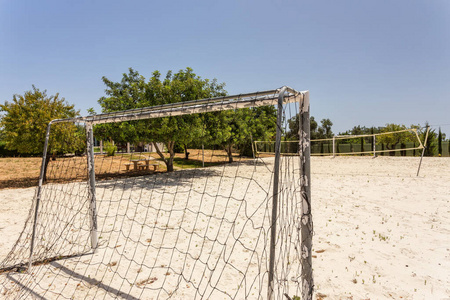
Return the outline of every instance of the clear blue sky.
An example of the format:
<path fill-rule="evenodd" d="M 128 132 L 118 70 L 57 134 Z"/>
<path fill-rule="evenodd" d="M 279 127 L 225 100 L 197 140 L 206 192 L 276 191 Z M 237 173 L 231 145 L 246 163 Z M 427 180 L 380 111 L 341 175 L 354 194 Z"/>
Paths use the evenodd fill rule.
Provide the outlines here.
<path fill-rule="evenodd" d="M 414 124 L 446 124 L 441 129 L 450 135 L 450 0 L 302 1 L 232 1 L 46 1 L 0 0 L 0 101 L 11 100 L 14 94 L 22 94 L 34 85 L 52 95 L 58 92 L 85 115 L 87 108 L 92 107 L 99 111 L 97 100 L 105 94 L 101 76 L 118 81 L 130 66 L 148 78 L 153 71 L 179 70 L 189 66 L 202 78 L 215 78 L 226 83 L 229 94 L 271 89 L 287 85 L 299 90 L 310 90 L 312 115 L 318 119 L 331 118 L 334 133 L 351 129 L 354 125 L 381 126 L 387 123 Z"/>

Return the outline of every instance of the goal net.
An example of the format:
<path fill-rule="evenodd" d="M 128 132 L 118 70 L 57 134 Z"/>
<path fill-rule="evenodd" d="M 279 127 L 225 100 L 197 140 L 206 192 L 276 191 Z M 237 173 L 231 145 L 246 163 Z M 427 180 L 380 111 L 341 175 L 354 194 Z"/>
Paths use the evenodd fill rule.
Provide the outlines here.
<path fill-rule="evenodd" d="M 11 299 L 106 299 L 113 298 L 136 299 L 283 299 L 296 296 L 311 300 L 313 287 L 311 257 L 312 220 L 311 216 L 309 162 L 309 94 L 285 87 L 272 91 L 185 102 L 51 122 L 48 127 L 40 179 L 23 231 L 12 249 L 0 265 L 0 297 Z M 189 159 L 175 156 L 176 166 L 174 172 L 166 172 L 166 166 L 150 148 L 145 146 L 131 150 L 129 144 L 123 152 L 117 151 L 113 157 L 100 152 L 105 145 L 95 147 L 95 126 L 127 122 L 137 125 L 154 118 L 174 118 L 192 114 L 210 114 L 271 105 L 277 106 L 277 125 L 275 138 L 278 144 L 271 155 L 254 159 L 239 154 L 235 148 L 231 154 L 234 162 L 229 163 L 229 154 L 217 145 L 190 150 Z M 296 156 L 280 154 L 283 120 L 288 109 L 301 114 L 300 135 Z M 47 149 L 62 138 L 65 149 L 84 149 L 84 154 L 57 156 L 54 161 L 47 156 Z M 251 133 L 245 133 L 251 141 Z"/>
<path fill-rule="evenodd" d="M 322 139 L 311 139 L 311 155 L 316 156 L 358 155 L 366 155 L 375 156 L 379 155 L 402 156 L 416 156 L 420 155 L 420 151 L 424 146 L 418 134 L 418 129 L 413 128 L 402 130 L 378 133 L 374 134 L 354 135 L 341 135 L 330 138 Z M 274 141 L 254 141 L 254 147 L 257 154 L 274 153 L 275 145 Z M 285 155 L 296 155 L 298 152 L 298 146 L 299 142 L 296 140 L 281 141 L 281 153 Z"/>

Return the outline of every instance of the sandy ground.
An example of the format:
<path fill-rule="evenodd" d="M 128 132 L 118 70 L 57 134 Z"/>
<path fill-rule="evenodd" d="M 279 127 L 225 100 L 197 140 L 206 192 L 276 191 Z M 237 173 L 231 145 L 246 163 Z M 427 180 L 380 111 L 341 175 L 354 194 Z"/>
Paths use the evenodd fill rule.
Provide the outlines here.
<path fill-rule="evenodd" d="M 375 158 L 334 158 L 313 159 L 313 181 L 312 194 L 315 226 L 314 247 L 316 258 L 313 262 L 316 288 L 316 292 L 326 295 L 331 299 L 450 299 L 450 159 L 424 158 L 418 178 L 416 174 L 419 162 L 419 158 L 397 158 L 381 157 Z"/>
<path fill-rule="evenodd" d="M 416 174 L 420 158 L 382 157 L 374 159 L 366 157 L 349 157 L 327 158 L 312 157 L 312 198 L 314 225 L 313 262 L 316 299 L 450 299 L 450 158 L 424 158 L 419 178 Z M 100 242 L 109 252 L 100 253 L 103 257 L 83 258 L 75 263 L 69 260 L 54 262 L 49 272 L 56 275 L 49 283 L 44 281 L 31 284 L 36 290 L 35 298 L 49 285 L 70 284 L 67 268 L 80 271 L 87 278 L 95 278 L 95 274 L 85 272 L 86 264 L 103 266 L 105 271 L 118 276 L 106 277 L 114 288 L 121 287 L 114 284 L 116 279 L 127 278 L 113 263 L 121 261 L 117 247 L 124 248 L 122 254 L 129 255 L 131 249 L 126 249 L 126 241 L 110 244 L 109 240 L 120 241 L 120 233 L 114 229 L 116 211 L 100 215 L 99 221 L 103 234 L 109 233 L 108 242 Z M 31 189 L 0 190 L 0 262 L 6 256 L 22 230 L 35 190 Z M 190 273 L 204 272 L 206 268 L 196 269 L 195 259 L 202 261 L 201 251 L 188 259 L 182 254 L 189 247 L 183 244 L 190 230 L 186 228 L 186 237 L 180 240 L 178 251 L 170 258 L 173 263 L 172 270 L 164 267 L 166 256 L 157 257 L 150 263 L 139 265 L 131 258 L 127 269 L 136 271 L 134 278 L 142 285 L 128 290 L 129 299 L 133 299 L 132 295 L 147 295 L 137 293 L 144 284 L 160 284 L 171 279 L 171 273 L 178 273 L 176 261 L 184 258 Z M 228 256 L 235 266 L 247 259 L 254 259 L 245 255 L 258 231 L 254 224 L 247 228 L 245 222 L 238 227 L 244 231 L 237 236 L 242 241 L 235 246 L 237 256 Z M 158 241 L 156 234 L 152 242 L 161 244 L 178 238 L 170 235 L 181 232 L 167 230 L 179 226 L 177 222 L 169 224 L 169 215 L 166 211 L 159 219 L 166 221 L 166 237 Z M 233 181 L 228 183 L 235 186 L 236 193 L 233 198 L 238 199 L 246 193 L 238 190 L 246 188 L 251 194 L 259 192 L 243 175 L 237 183 Z M 267 211 L 260 203 L 254 203 L 244 211 L 254 212 L 251 220 L 261 220 L 261 226 L 265 225 L 264 217 Z M 256 278 L 257 283 L 244 288 L 244 294 L 253 299 L 250 290 L 265 284 L 265 277 L 259 278 L 250 262 L 247 276 Z M 224 278 L 212 278 L 211 281 L 228 280 L 222 285 L 217 285 L 221 291 L 227 291 L 227 286 L 234 285 L 233 277 L 240 277 L 224 266 Z M 149 265 L 157 266 L 160 271 L 164 271 L 167 279 L 162 280 L 160 275 L 141 277 L 139 269 L 150 269 Z M 121 217 L 135 218 L 143 222 L 149 220 L 139 214 L 140 203 L 135 203 L 134 214 Z M 183 288 L 188 289 L 196 285 L 203 288 L 201 279 L 194 277 Z M 231 241 L 216 235 L 219 245 L 226 249 Z M 173 188 L 182 193 L 178 184 L 171 183 L 171 188 L 165 187 L 166 195 L 172 193 Z M 199 192 L 205 185 L 192 181 L 188 185 Z M 222 299 L 223 295 L 208 294 L 208 287 L 204 286 L 205 294 L 211 299 Z M 216 217 L 225 207 L 217 207 L 207 213 Z M 183 210 L 183 206 L 174 206 L 173 220 Z M 235 215 L 242 214 L 237 202 L 232 205 Z M 105 186 L 102 193 L 114 198 L 114 193 Z M 132 199 L 133 189 L 124 197 L 121 191 L 121 199 Z M 117 202 L 117 208 L 125 207 L 129 210 L 130 204 Z M 200 211 L 200 205 L 192 203 L 191 211 Z M 162 213 L 165 201 L 163 196 L 158 204 Z M 55 298 L 58 294 L 47 292 L 45 298 Z M 185 222 L 189 221 L 195 215 L 184 214 Z M 211 222 L 218 222 L 224 219 L 213 217 Z M 258 259 L 264 259 L 266 254 L 258 253 Z M 208 207 L 208 198 L 204 199 L 203 207 Z M 85 287 L 99 283 L 91 280 Z M 77 229 L 81 232 L 87 229 L 82 225 Z M 105 298 L 109 298 L 107 294 L 94 294 Z M 15 274 L 12 279 L 27 275 Z M 170 285 L 163 291 L 170 294 Z M 109 265 L 102 265 L 106 257 Z M 209 237 L 213 230 L 202 237 Z M 148 239 L 149 232 L 142 235 Z M 155 226 L 146 229 L 158 230 Z M 93 296 L 86 292 L 85 297 Z M 268 181 L 262 177 L 261 182 Z M 125 184 L 123 190 L 128 191 Z M 246 216 L 240 215 L 244 221 Z M 176 299 L 184 297 L 180 294 Z M 230 229 L 226 226 L 220 228 Z"/>

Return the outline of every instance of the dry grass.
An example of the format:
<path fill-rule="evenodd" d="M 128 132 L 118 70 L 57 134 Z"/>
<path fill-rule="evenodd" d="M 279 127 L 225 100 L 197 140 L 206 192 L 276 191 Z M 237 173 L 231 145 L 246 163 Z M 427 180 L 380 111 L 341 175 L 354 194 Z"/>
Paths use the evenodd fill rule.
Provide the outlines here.
<path fill-rule="evenodd" d="M 39 177 L 42 158 L 38 157 L 17 157 L 13 158 L 0 158 L 0 164 L 1 168 L 0 177 L 0 189 L 13 188 L 23 188 L 37 186 Z M 132 165 L 130 171 L 126 171 L 125 164 L 130 162 L 130 160 L 135 159 L 153 158 L 160 164 L 156 172 L 166 172 L 166 166 L 157 153 L 144 153 L 120 154 L 110 157 L 103 155 L 96 155 L 95 168 L 97 179 L 101 180 L 119 177 L 128 177 L 137 176 L 155 172 L 152 170 L 134 171 Z M 59 157 L 55 160 L 51 160 L 48 167 L 47 174 L 48 182 L 58 182 L 79 181 L 87 179 L 86 156 L 80 156 L 78 157 Z M 177 153 L 174 162 L 174 169 L 185 169 L 198 167 L 202 167 L 202 151 L 199 149 L 189 149 L 190 154 L 188 160 L 184 159 L 184 153 Z M 221 150 L 205 150 L 204 155 L 205 167 L 221 164 L 228 162 L 228 158 L 225 152 Z M 245 158 L 239 158 L 237 154 L 234 154 L 234 159 L 247 159 Z"/>
<path fill-rule="evenodd" d="M 15 188 L 35 186 L 38 184 L 39 171 L 42 159 L 43 158 L 37 157 L 16 157 L 12 158 L 0 158 L 0 164 L 1 168 L 0 177 L 0 189 L 11 188 Z"/>

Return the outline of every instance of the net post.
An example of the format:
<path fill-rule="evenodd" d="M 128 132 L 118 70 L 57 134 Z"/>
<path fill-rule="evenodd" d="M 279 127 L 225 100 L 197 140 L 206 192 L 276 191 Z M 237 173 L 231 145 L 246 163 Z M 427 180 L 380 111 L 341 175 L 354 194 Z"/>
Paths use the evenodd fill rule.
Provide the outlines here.
<path fill-rule="evenodd" d="M 46 170 L 46 165 L 48 146 L 51 127 L 52 122 L 48 122 L 44 145 L 43 154 L 40 173 L 38 186 L 36 194 L 35 208 L 33 226 L 30 249 L 30 254 L 28 268 L 28 272 L 31 269 L 35 243 L 36 237 L 37 223 L 40 201 L 42 193 L 42 188 L 45 174 Z"/>
<path fill-rule="evenodd" d="M 374 158 L 378 157 L 376 155 L 376 137 L 377 136 L 373 135 L 373 158 Z"/>
<path fill-rule="evenodd" d="M 307 91 L 303 93 L 303 98 L 300 104 L 299 145 L 300 171 L 300 190 L 302 202 L 302 214 L 300 227 L 301 235 L 301 264 L 302 272 L 301 276 L 302 296 L 302 300 L 312 300 L 313 296 L 313 290 L 314 286 L 312 272 L 312 243 L 313 227 L 311 207 L 311 192 L 310 159 L 310 115 L 309 92 Z"/>
<path fill-rule="evenodd" d="M 98 246 L 97 225 L 96 199 L 95 180 L 95 174 L 94 151 L 93 126 L 92 123 L 87 122 L 86 125 L 87 157 L 88 172 L 89 202 L 90 226 L 90 231 L 91 247 L 94 252 Z"/>
<path fill-rule="evenodd" d="M 282 124 L 283 105 L 284 95 L 287 87 L 283 87 L 280 91 L 278 96 L 277 119 L 276 137 L 275 148 L 274 174 L 273 181 L 273 194 L 272 205 L 270 241 L 269 267 L 268 278 L 268 295 L 267 300 L 274 300 L 274 280 L 275 258 L 276 234 L 276 227 L 278 208 L 279 180 L 280 158 L 280 154 L 281 136 L 282 132 L 281 128 Z"/>
<path fill-rule="evenodd" d="M 424 142 L 421 156 L 418 168 L 417 175 L 416 175 L 418 178 L 420 170 L 422 161 L 425 151 L 427 147 L 426 145 L 427 141 L 430 128 L 429 126 L 425 127 L 427 128 L 426 134 Z"/>

